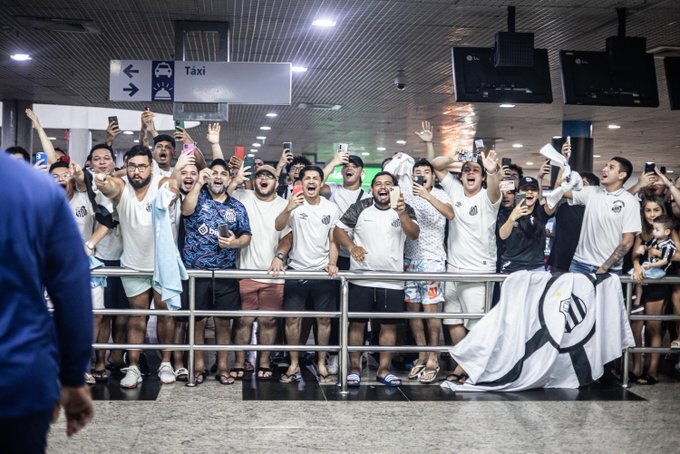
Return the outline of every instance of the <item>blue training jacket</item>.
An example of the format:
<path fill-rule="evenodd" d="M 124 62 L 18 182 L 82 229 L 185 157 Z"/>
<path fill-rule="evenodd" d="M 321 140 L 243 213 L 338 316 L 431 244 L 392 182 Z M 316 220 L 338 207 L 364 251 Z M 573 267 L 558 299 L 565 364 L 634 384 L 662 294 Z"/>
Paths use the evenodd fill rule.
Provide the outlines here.
<path fill-rule="evenodd" d="M 59 399 L 60 383 L 65 386 L 80 386 L 84 384 L 84 372 L 89 365 L 93 330 L 89 266 L 75 221 L 69 209 L 65 191 L 54 182 L 47 173 L 33 168 L 25 162 L 12 159 L 5 151 L 0 151 L 0 180 L 4 184 L 0 200 L 0 418 L 22 416 L 51 408 Z M 54 306 L 53 317 L 48 311 L 43 296 L 43 284 L 50 295 Z"/>

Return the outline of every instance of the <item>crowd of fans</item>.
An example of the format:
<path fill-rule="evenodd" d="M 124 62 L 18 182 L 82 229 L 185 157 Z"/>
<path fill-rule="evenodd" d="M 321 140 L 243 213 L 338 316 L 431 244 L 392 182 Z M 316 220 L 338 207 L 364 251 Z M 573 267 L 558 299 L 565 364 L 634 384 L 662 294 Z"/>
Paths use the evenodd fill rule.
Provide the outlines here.
<path fill-rule="evenodd" d="M 398 272 L 511 273 L 519 270 L 630 274 L 637 283 L 633 313 L 680 313 L 680 287 L 650 283 L 653 279 L 676 273 L 678 235 L 676 221 L 680 215 L 680 180 L 672 181 L 656 166 L 627 189 L 623 187 L 634 171 L 630 161 L 618 156 L 608 161 L 599 178 L 591 173 L 563 175 L 547 161 L 533 177 L 514 164 L 502 165 L 494 151 L 435 157 L 432 126 L 424 121 L 418 136 L 427 146 L 427 159 L 415 159 L 402 152 L 385 161 L 367 190 L 362 189 L 363 159 L 340 149 L 323 168 L 285 148 L 275 166 L 255 158 L 252 168 L 236 157 L 227 158 L 220 147 L 220 124 L 209 124 L 210 164 L 185 129 L 178 128 L 173 135 L 159 134 L 154 128 L 154 113 L 144 110 L 139 143 L 124 154 L 124 167 L 116 168 L 115 138 L 121 131 L 114 121 L 107 126 L 107 143 L 94 145 L 82 166 L 52 146 L 33 111 L 26 110 L 41 141 L 47 160 L 34 165 L 48 171 L 65 192 L 92 268 L 100 266 L 123 267 L 156 275 L 91 279 L 94 309 L 188 308 L 186 281 L 179 304 L 160 296 L 174 285 L 158 269 L 176 266 L 176 255 L 188 270 L 268 270 L 275 279 L 197 278 L 195 289 L 197 310 L 242 310 L 338 311 L 338 280 L 280 279 L 285 270 L 324 271 L 332 278 L 340 270 Z M 484 282 L 356 281 L 349 285 L 350 312 L 394 312 L 395 319 L 350 319 L 349 344 L 364 345 L 368 326 L 380 346 L 396 345 L 401 312 L 482 313 L 487 299 Z M 269 346 L 282 340 L 292 345 L 306 344 L 313 324 L 288 316 L 282 324 L 274 317 L 212 317 L 217 344 L 248 344 L 257 319 L 257 343 Z M 439 354 L 426 350 L 444 339 L 460 343 L 477 319 L 417 319 L 408 322 L 413 340 L 422 350 L 409 368 L 408 379 L 434 383 L 440 374 Z M 112 370 L 121 372 L 121 387 L 134 389 L 142 380 L 139 351 L 98 350 L 87 382 L 107 381 Z M 95 316 L 93 330 L 98 343 L 145 343 L 146 316 Z M 261 381 L 274 378 L 269 352 L 260 352 L 256 367 L 247 361 L 245 352 L 237 352 L 231 369 L 226 352 L 219 352 L 213 373 L 221 384 L 232 384 L 252 368 Z M 672 348 L 680 348 L 677 326 L 650 320 L 632 323 L 637 343 L 659 348 L 669 327 Z M 183 353 L 163 351 L 158 376 L 163 384 L 189 378 Z M 186 343 L 187 319 L 160 316 L 156 326 L 160 344 Z M 635 354 L 630 378 L 640 384 L 656 384 L 660 354 L 651 354 L 647 362 Z M 337 343 L 338 325 L 329 316 L 314 319 L 314 339 L 319 346 Z M 320 383 L 335 382 L 338 356 L 318 351 L 314 365 Z M 391 353 L 381 351 L 376 379 L 387 386 L 401 386 L 401 379 L 393 373 Z M 288 367 L 278 380 L 289 383 L 301 380 L 299 352 L 290 352 Z M 361 384 L 361 356 L 352 352 L 347 380 L 350 387 Z M 165 208 L 170 226 L 167 237 L 159 241 L 153 211 Z M 201 351 L 195 358 L 196 383 L 201 383 L 210 375 Z M 195 343 L 204 344 L 208 318 L 197 318 Z M 16 158 L 30 161 L 30 154 L 19 146 L 5 150 Z M 445 379 L 464 382 L 466 373 L 458 367 Z M 342 184 L 327 182 L 328 176 L 340 165 Z M 566 141 L 560 152 L 569 160 L 571 148 Z"/>

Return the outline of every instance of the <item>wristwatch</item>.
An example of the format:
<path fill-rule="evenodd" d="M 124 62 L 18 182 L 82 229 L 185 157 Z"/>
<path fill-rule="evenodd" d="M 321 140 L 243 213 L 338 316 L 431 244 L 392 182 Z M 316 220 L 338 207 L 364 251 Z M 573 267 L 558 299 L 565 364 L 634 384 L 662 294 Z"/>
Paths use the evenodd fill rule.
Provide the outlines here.
<path fill-rule="evenodd" d="M 283 262 L 285 263 L 286 256 L 282 253 L 281 252 L 277 252 L 275 255 L 275 257 L 279 259 Z"/>
<path fill-rule="evenodd" d="M 91 241 L 87 241 L 86 243 L 85 241 L 85 246 L 90 250 L 94 251 L 95 250 L 95 246 L 93 242 Z"/>

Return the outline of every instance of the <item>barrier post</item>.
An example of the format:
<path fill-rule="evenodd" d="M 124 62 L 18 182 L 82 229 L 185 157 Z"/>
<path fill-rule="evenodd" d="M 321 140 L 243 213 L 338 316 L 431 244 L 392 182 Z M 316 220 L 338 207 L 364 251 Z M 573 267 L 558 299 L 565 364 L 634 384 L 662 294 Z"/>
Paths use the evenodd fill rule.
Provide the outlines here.
<path fill-rule="evenodd" d="M 188 359 L 188 363 L 189 377 L 186 386 L 192 387 L 196 386 L 195 379 L 195 369 L 194 365 L 195 351 L 194 352 L 195 344 L 195 313 L 194 315 L 195 307 L 195 277 L 190 276 L 189 281 L 189 310 L 190 312 L 189 317 L 188 338 L 189 342 Z"/>
<path fill-rule="evenodd" d="M 340 352 L 339 351 L 340 372 L 339 383 L 341 387 L 341 394 L 348 394 L 347 383 L 348 367 L 349 363 L 348 348 L 348 332 L 349 328 L 348 313 L 348 282 L 345 277 L 341 277 L 341 294 L 340 303 L 341 314 L 339 326 Z"/>
<path fill-rule="evenodd" d="M 630 357 L 629 346 L 624 349 L 623 360 L 622 386 L 622 388 L 629 388 L 629 379 Z M 626 309 L 626 313 L 629 319 L 631 315 L 632 299 L 632 293 L 633 285 L 630 281 L 626 285 L 626 292 L 625 299 Z"/>
<path fill-rule="evenodd" d="M 485 307 L 484 312 L 487 313 L 491 310 L 491 307 L 493 298 L 493 294 L 494 282 L 489 281 L 485 281 Z"/>

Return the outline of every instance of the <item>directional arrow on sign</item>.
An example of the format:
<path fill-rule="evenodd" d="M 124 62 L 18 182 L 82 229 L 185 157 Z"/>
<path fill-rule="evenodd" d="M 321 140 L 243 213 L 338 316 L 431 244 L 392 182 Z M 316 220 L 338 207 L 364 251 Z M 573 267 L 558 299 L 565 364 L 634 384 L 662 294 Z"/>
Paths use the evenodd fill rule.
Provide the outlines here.
<path fill-rule="evenodd" d="M 124 73 L 130 78 L 134 77 L 133 76 L 132 74 L 140 73 L 138 72 L 140 71 L 136 69 L 132 69 L 134 68 L 132 64 L 130 64 L 123 70 L 123 74 Z"/>
<path fill-rule="evenodd" d="M 128 92 L 130 97 L 134 96 L 139 90 L 134 84 L 130 83 L 129 86 L 129 88 L 123 88 L 123 91 Z"/>

